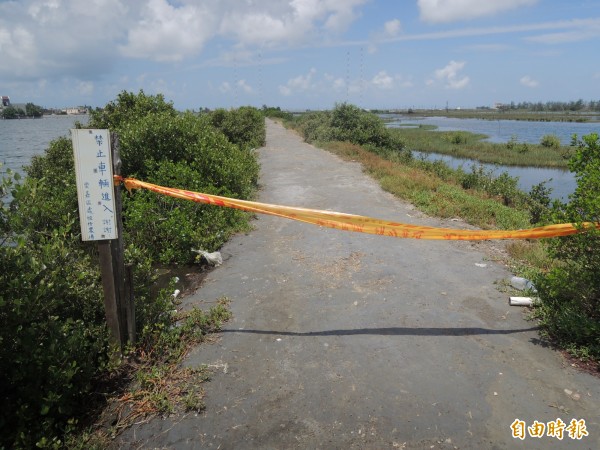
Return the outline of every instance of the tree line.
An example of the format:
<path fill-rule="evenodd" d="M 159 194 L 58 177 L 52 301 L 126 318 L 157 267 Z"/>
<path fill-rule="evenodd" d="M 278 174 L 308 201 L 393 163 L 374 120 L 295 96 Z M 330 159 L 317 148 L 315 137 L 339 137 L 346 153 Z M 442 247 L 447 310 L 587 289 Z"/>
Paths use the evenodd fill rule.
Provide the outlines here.
<path fill-rule="evenodd" d="M 38 118 L 43 115 L 43 111 L 42 107 L 41 107 L 30 102 L 31 103 L 27 103 L 24 110 L 11 105 L 6 107 L 2 109 L 2 118 L 7 119 L 30 118 Z"/>
<path fill-rule="evenodd" d="M 525 110 L 535 112 L 582 112 L 586 111 L 593 112 L 600 112 L 600 100 L 596 101 L 592 100 L 587 102 L 581 99 L 580 100 L 565 102 L 554 101 L 542 102 L 522 102 L 516 103 L 512 101 L 508 104 L 503 105 L 498 109 L 507 110 Z"/>

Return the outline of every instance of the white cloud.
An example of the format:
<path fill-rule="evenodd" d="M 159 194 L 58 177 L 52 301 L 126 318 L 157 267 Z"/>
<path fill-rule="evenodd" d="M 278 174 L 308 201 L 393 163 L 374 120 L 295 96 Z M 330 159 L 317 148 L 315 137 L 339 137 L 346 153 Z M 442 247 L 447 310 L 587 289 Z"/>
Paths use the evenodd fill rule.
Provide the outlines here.
<path fill-rule="evenodd" d="M 293 92 L 289 87 L 285 86 L 279 86 L 279 92 L 284 96 L 291 96 Z"/>
<path fill-rule="evenodd" d="M 99 0 L 92 2 L 82 2 L 75 0 L 26 0 L 21 2 L 0 2 L 0 52 L 2 59 L 0 66 L 0 75 L 7 79 L 22 80 L 34 80 L 38 78 L 71 77 L 89 78 L 108 73 L 114 60 L 116 42 L 124 36 L 126 8 L 119 0 Z"/>
<path fill-rule="evenodd" d="M 418 0 L 418 6 L 420 11 L 421 19 L 426 22 L 433 23 L 438 23 L 458 21 L 493 15 L 505 11 L 535 4 L 539 0 Z"/>
<path fill-rule="evenodd" d="M 333 83 L 333 87 L 336 91 L 340 91 L 346 88 L 346 83 L 344 79 L 342 78 L 337 78 Z M 598 77 L 599 79 L 600 77 L 600 76 Z"/>
<path fill-rule="evenodd" d="M 152 59 L 158 61 L 180 61 L 186 56 L 198 53 L 215 32 L 217 27 L 217 21 L 213 14 L 206 8 L 192 5 L 173 6 L 165 0 L 150 0 L 141 11 L 141 16 L 129 32 L 127 38 L 127 44 L 120 47 L 122 54 L 126 56 L 135 58 Z"/>
<path fill-rule="evenodd" d="M 232 88 L 229 82 L 223 82 L 219 87 L 219 91 L 222 93 L 226 93 L 231 92 Z"/>
<path fill-rule="evenodd" d="M 401 22 L 397 19 L 392 19 L 394 20 L 389 21 L 384 24 L 384 31 L 386 36 L 391 37 L 397 36 L 401 30 Z"/>
<path fill-rule="evenodd" d="M 394 78 L 388 75 L 386 71 L 381 71 L 375 75 L 371 81 L 374 86 L 381 89 L 390 89 L 394 87 Z"/>
<path fill-rule="evenodd" d="M 289 96 L 298 92 L 311 90 L 316 87 L 313 81 L 314 76 L 316 73 L 316 68 L 311 68 L 307 75 L 300 75 L 288 80 L 287 84 L 283 86 L 279 86 L 279 90 L 281 94 L 285 96 Z"/>
<path fill-rule="evenodd" d="M 255 92 L 255 90 L 249 85 L 247 83 L 244 79 L 242 79 L 237 82 L 237 87 L 247 94 L 254 94 Z"/>
<path fill-rule="evenodd" d="M 525 86 L 530 88 L 534 88 L 538 86 L 539 84 L 539 82 L 533 79 L 528 75 L 525 76 L 524 76 L 520 79 L 520 83 Z"/>
<path fill-rule="evenodd" d="M 368 82 L 371 86 L 377 89 L 382 90 L 390 90 L 398 88 L 408 88 L 413 86 L 413 83 L 410 78 L 405 77 L 399 74 L 391 75 L 386 70 L 381 70 Z"/>
<path fill-rule="evenodd" d="M 461 89 L 467 86 L 470 80 L 468 76 L 461 77 L 459 72 L 463 69 L 466 63 L 463 61 L 459 62 L 451 60 L 446 66 L 435 71 L 435 78 L 439 81 L 445 82 L 445 87 L 452 89 Z M 428 80 L 425 84 L 432 85 L 432 80 Z"/>
<path fill-rule="evenodd" d="M 2 57 L 0 76 L 5 77 L 5 82 L 34 80 L 40 77 L 54 78 L 71 77 L 87 80 L 97 79 L 109 72 L 125 58 L 144 59 L 161 62 L 177 62 L 192 58 L 201 53 L 209 42 L 223 37 L 239 53 L 253 46 L 299 46 L 330 41 L 341 32 L 345 31 L 360 14 L 359 7 L 370 0 L 263 0 L 259 1 L 222 0 L 216 1 L 202 0 L 95 0 L 91 1 L 71 0 L 24 0 L 7 2 L 0 0 L 0 53 Z"/>
<path fill-rule="evenodd" d="M 220 35 L 236 37 L 241 45 L 264 45 L 271 46 L 281 44 L 289 44 L 298 45 L 309 41 L 318 42 L 332 34 L 343 32 L 359 16 L 355 9 L 368 0 L 295 0 L 284 2 L 277 0 L 261 0 L 261 2 L 241 2 L 234 0 L 219 1 L 219 5 L 223 5 L 223 14 L 219 29 Z"/>
<path fill-rule="evenodd" d="M 327 73 L 324 76 L 325 81 L 328 82 L 330 87 L 337 92 L 345 91 L 347 86 L 347 84 L 343 77 L 337 77 L 334 75 Z"/>
<path fill-rule="evenodd" d="M 10 70 L 15 72 L 16 77 L 27 76 L 33 69 L 34 71 L 38 55 L 34 35 L 23 27 L 18 25 L 11 30 L 0 28 L 0 53 L 2 56 L 2 64 L 0 64 L 0 73 Z"/>

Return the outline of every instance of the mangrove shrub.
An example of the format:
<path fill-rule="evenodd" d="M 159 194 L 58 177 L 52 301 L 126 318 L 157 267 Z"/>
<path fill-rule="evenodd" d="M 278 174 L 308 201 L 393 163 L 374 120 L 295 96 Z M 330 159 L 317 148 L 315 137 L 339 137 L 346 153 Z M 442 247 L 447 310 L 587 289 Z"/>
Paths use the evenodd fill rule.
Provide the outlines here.
<path fill-rule="evenodd" d="M 568 348 L 576 355 L 600 360 L 600 277 L 598 273 L 600 269 L 600 232 L 595 229 L 587 229 L 579 234 L 554 240 L 550 248 L 551 255 L 557 262 L 556 266 L 549 272 L 538 277 L 537 284 L 542 304 L 539 311 L 543 326 L 550 336 L 562 346 Z M 600 137 L 594 133 L 573 142 L 576 149 L 569 163 L 569 168 L 575 175 L 577 186 L 568 203 L 556 203 L 553 208 L 553 219 L 556 223 L 569 222 L 583 228 L 585 222 L 600 222 Z"/>
<path fill-rule="evenodd" d="M 232 110 L 218 109 L 209 114 L 211 124 L 225 134 L 229 141 L 237 145 L 242 149 L 247 150 L 264 146 L 266 141 L 266 131 L 264 125 L 264 114 L 255 108 L 247 106 Z"/>
<path fill-rule="evenodd" d="M 296 124 L 307 142 L 315 142 L 344 141 L 363 146 L 377 153 L 400 152 L 404 150 L 404 143 L 395 135 L 388 130 L 383 122 L 377 115 L 363 110 L 353 105 L 343 103 L 336 105 L 332 111 L 306 113 L 299 117 Z"/>
<path fill-rule="evenodd" d="M 33 158 L 23 181 L 9 175 L 0 184 L 0 332 L 0 448 L 62 447 L 64 437 L 91 405 L 103 398 L 97 391 L 98 381 L 109 373 L 109 340 L 104 314 L 96 244 L 81 241 L 71 139 L 60 138 L 53 141 L 43 155 Z M 107 128 L 118 133 L 121 139 L 123 174 L 170 186 L 244 198 L 248 198 L 256 186 L 258 165 L 253 153 L 232 142 L 206 118 L 179 113 L 161 96 L 147 96 L 141 91 L 137 94 L 123 92 L 103 109 L 91 114 L 89 128 Z M 191 262 L 195 255 L 191 248 L 217 249 L 234 231 L 246 227 L 247 216 L 240 212 L 167 198 L 150 192 L 138 191 L 131 194 L 124 193 L 124 216 L 125 261 L 134 265 L 134 287 L 140 350 L 150 355 L 152 345 L 171 329 L 173 304 L 167 291 L 152 294 L 156 263 Z M 258 129 L 248 132 L 257 136 L 264 134 L 264 121 L 252 121 Z"/>

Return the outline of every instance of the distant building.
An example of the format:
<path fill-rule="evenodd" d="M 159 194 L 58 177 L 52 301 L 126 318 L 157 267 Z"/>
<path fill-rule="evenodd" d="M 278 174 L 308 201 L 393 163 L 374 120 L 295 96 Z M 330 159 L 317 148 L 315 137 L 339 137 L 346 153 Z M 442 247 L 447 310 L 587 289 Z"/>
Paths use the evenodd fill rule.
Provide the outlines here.
<path fill-rule="evenodd" d="M 87 114 L 88 110 L 86 108 L 80 107 L 75 107 L 73 108 L 67 108 L 66 111 L 67 114 L 70 115 Z"/>
<path fill-rule="evenodd" d="M 10 100 L 8 96 L 1 96 L 2 107 L 5 107 L 10 106 Z"/>

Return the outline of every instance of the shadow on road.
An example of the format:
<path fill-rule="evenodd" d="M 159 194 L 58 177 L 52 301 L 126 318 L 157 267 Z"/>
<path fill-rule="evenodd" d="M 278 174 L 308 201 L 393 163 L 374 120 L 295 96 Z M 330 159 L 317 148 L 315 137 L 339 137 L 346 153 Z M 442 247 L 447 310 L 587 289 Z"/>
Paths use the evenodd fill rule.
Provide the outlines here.
<path fill-rule="evenodd" d="M 223 333 L 242 333 L 289 336 L 332 336 L 355 335 L 382 335 L 415 336 L 462 336 L 479 335 L 502 334 L 513 334 L 533 331 L 537 331 L 540 327 L 534 327 L 522 329 L 490 329 L 477 327 L 467 328 L 440 328 L 422 327 L 418 328 L 402 327 L 389 327 L 387 328 L 373 328 L 351 329 L 329 330 L 305 332 L 278 331 L 276 330 L 263 330 L 241 329 L 236 330 L 226 329 L 222 330 Z"/>

